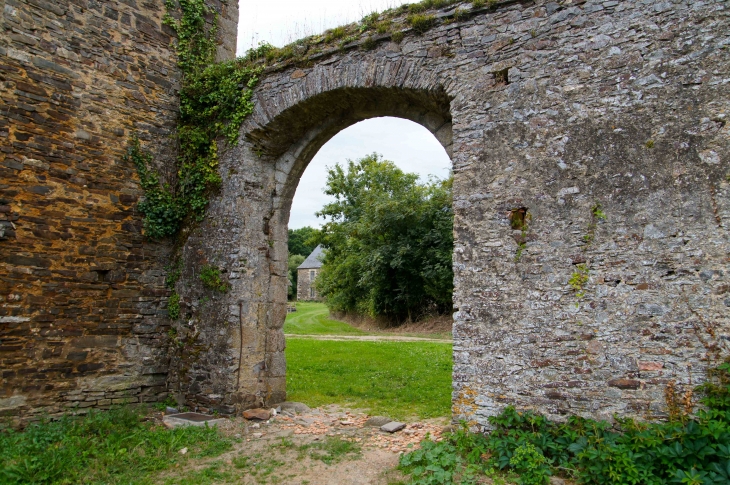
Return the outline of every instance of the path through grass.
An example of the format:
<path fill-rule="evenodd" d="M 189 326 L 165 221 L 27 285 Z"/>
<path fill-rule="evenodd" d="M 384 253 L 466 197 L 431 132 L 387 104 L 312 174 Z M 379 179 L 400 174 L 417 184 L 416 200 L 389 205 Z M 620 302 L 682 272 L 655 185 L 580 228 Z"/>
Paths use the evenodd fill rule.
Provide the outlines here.
<path fill-rule="evenodd" d="M 287 400 L 303 402 L 311 406 L 338 404 L 359 408 L 368 408 L 371 414 L 382 414 L 399 419 L 417 416 L 421 418 L 448 416 L 451 408 L 452 345 L 440 343 L 400 342 L 351 342 L 310 340 L 291 338 L 287 340 Z"/>
<path fill-rule="evenodd" d="M 367 335 L 367 333 L 341 321 L 333 320 L 329 318 L 329 310 L 325 304 L 316 302 L 296 302 L 297 311 L 287 315 L 284 331 L 287 334 L 310 335 Z"/>

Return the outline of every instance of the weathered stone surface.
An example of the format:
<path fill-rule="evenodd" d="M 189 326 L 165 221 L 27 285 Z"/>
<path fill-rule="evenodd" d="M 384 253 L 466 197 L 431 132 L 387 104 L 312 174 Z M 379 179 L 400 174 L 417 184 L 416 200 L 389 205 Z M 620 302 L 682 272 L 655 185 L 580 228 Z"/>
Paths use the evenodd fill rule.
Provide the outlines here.
<path fill-rule="evenodd" d="M 310 411 L 310 407 L 303 403 L 295 402 L 283 402 L 277 405 L 280 407 L 282 412 L 286 411 L 295 413 L 300 414 Z"/>
<path fill-rule="evenodd" d="M 707 368 L 728 355 L 729 191 L 730 8 L 724 0 L 511 2 L 458 21 L 441 22 L 420 37 L 409 30 L 400 44 L 381 39 L 368 49 L 331 49 L 305 63 L 268 69 L 254 93 L 255 111 L 242 127 L 240 145 L 220 153 L 223 184 L 203 223 L 193 231 L 182 252 L 185 265 L 178 289 L 185 321 L 176 324 L 178 345 L 169 345 L 164 279 L 169 247 L 144 240 L 137 204 L 141 196 L 133 165 L 121 161 L 128 136 L 137 131 L 162 167 L 170 156 L 179 82 L 169 30 L 161 26 L 165 2 L 82 2 L 15 0 L 4 4 L 0 41 L 0 227 L 0 413 L 18 415 L 104 408 L 116 402 L 151 402 L 169 394 L 202 410 L 237 411 L 286 399 L 282 328 L 286 312 L 286 228 L 291 202 L 302 172 L 321 146 L 344 127 L 375 116 L 398 116 L 421 124 L 434 134 L 454 162 L 454 417 L 482 426 L 507 404 L 539 410 L 559 419 L 569 413 L 605 418 L 616 414 L 644 418 L 664 416 L 663 387 L 672 379 L 680 392 L 703 381 Z M 196 275 L 205 264 L 216 264 L 232 289 L 224 295 L 205 291 Z M 224 34 L 235 32 L 236 2 L 216 2 Z M 525 233 L 514 234 L 509 214 L 524 209 L 532 216 Z M 220 37 L 219 58 L 232 53 L 235 34 Z M 589 277 L 578 292 L 568 282 L 581 270 Z"/>
<path fill-rule="evenodd" d="M 392 433 L 399 431 L 405 428 L 406 427 L 406 423 L 396 422 L 397 421 L 392 421 L 386 424 L 385 424 L 380 427 L 380 430 L 385 432 Z"/>
<path fill-rule="evenodd" d="M 364 426 L 373 427 L 380 427 L 389 423 L 393 420 L 384 416 L 371 416 L 364 424 Z"/>
<path fill-rule="evenodd" d="M 243 412 L 243 418 L 250 420 L 267 420 L 272 416 L 269 409 L 256 408 L 254 409 L 247 410 Z"/>
<path fill-rule="evenodd" d="M 706 368 L 728 354 L 727 290 L 730 202 L 729 164 L 730 50 L 721 47 L 730 41 L 729 6 L 725 1 L 553 2 L 538 0 L 500 6 L 465 20 L 438 25 L 421 36 L 409 32 L 400 44 L 384 41 L 369 49 L 333 50 L 303 65 L 269 69 L 254 92 L 255 113 L 243 123 L 240 145 L 221 154 L 222 187 L 199 231 L 186 243 L 185 300 L 200 298 L 193 278 L 204 259 L 230 271 L 231 290 L 216 303 L 217 312 L 195 320 L 203 350 L 188 379 L 208 386 L 190 385 L 184 393 L 194 402 L 203 402 L 208 391 L 224 396 L 247 395 L 262 403 L 284 386 L 267 335 L 280 330 L 285 317 L 287 221 L 292 198 L 302 172 L 319 148 L 344 127 L 374 116 L 395 116 L 415 121 L 433 132 L 452 158 L 454 173 L 454 417 L 481 426 L 508 404 L 535 409 L 561 420 L 568 413 L 604 418 L 620 415 L 651 419 L 664 415 L 664 386 L 669 378 L 686 390 L 704 379 Z M 524 207 L 532 217 L 525 234 L 513 234 L 509 214 Z M 580 292 L 569 285 L 572 275 L 583 270 L 588 277 Z M 239 344 L 246 353 L 239 366 Z"/>
<path fill-rule="evenodd" d="M 0 238 L 0 412 L 27 417 L 37 412 L 53 415 L 73 408 L 104 407 L 124 399 L 149 402 L 166 398 L 167 346 L 166 290 L 163 279 L 169 247 L 146 240 L 141 234 L 142 218 L 135 206 L 142 195 L 133 163 L 121 160 L 130 136 L 136 132 L 161 166 L 170 162 L 174 153 L 171 135 L 178 112 L 179 73 L 169 28 L 163 27 L 164 1 L 86 2 L 17 0 L 1 2 L 0 30 Z M 232 57 L 236 34 L 222 26 L 226 39 L 219 48 L 220 57 Z M 212 0 L 225 19 L 237 19 L 237 8 Z M 126 396 L 113 396 L 121 379 Z M 71 398 L 79 390 L 84 399 Z M 154 369 L 155 379 L 149 379 L 149 370 Z"/>

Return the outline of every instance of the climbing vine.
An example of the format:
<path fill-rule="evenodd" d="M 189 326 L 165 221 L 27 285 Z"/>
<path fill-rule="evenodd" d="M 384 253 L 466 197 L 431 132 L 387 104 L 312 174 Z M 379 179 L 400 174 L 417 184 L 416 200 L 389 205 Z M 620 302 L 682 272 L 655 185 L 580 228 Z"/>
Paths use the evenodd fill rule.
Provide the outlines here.
<path fill-rule="evenodd" d="M 138 207 L 145 217 L 144 227 L 147 237 L 158 239 L 175 235 L 185 222 L 201 221 L 210 196 L 220 186 L 221 180 L 218 170 L 218 138 L 223 136 L 229 145 L 236 145 L 241 122 L 253 111 L 252 92 L 262 68 L 252 65 L 252 56 L 219 63 L 215 62 L 217 23 L 217 14 L 202 0 L 167 0 L 164 23 L 177 33 L 176 51 L 182 76 L 180 95 L 180 113 L 175 136 L 178 147 L 174 180 L 163 181 L 153 168 L 151 155 L 143 151 L 137 138 L 133 137 L 129 145 L 127 157 L 135 163 L 145 195 Z M 209 26 L 206 18 L 213 18 Z"/>

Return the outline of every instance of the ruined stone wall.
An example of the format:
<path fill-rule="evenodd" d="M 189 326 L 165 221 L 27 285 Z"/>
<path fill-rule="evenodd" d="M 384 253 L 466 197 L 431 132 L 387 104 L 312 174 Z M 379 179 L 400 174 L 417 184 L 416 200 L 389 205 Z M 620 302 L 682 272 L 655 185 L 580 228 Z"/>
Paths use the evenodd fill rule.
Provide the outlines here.
<path fill-rule="evenodd" d="M 155 401 L 167 397 L 167 320 L 164 268 L 168 261 L 168 246 L 148 242 L 141 234 L 142 220 L 134 208 L 141 194 L 134 165 L 121 161 L 130 135 L 138 133 L 144 147 L 152 150 L 160 167 L 169 167 L 174 147 L 171 137 L 177 112 L 179 76 L 170 28 L 162 26 L 165 0 L 104 2 L 93 0 L 1 0 L 0 12 L 0 415 L 32 415 L 107 406 L 114 403 Z M 235 50 L 236 7 L 214 2 L 222 14 L 221 33 L 227 38 L 219 46 L 219 58 L 230 57 Z"/>
<path fill-rule="evenodd" d="M 191 343 L 176 390 L 190 402 L 226 410 L 279 400 L 285 396 L 284 319 L 286 312 L 286 227 L 291 201 L 301 173 L 318 149 L 338 131 L 364 118 L 389 115 L 411 119 L 429 128 L 453 158 L 455 215 L 454 414 L 481 426 L 508 403 L 536 409 L 556 418 L 571 413 L 603 418 L 615 413 L 649 419 L 663 416 L 665 384 L 674 379 L 681 390 L 702 382 L 707 368 L 729 354 L 728 219 L 730 212 L 728 105 L 730 86 L 730 5 L 723 0 L 563 1 L 511 2 L 466 18 L 454 19 L 454 12 L 437 12 L 436 26 L 421 35 L 409 30 L 400 44 L 388 36 L 364 37 L 343 49 L 307 53 L 308 62 L 269 70 L 256 90 L 256 112 L 243 124 L 241 145 L 221 155 L 222 189 L 203 224 L 184 247 L 185 276 L 179 287 L 187 317 L 177 328 Z M 232 286 L 227 294 L 206 292 L 194 279 L 202 264 L 217 264 Z M 509 214 L 527 211 L 526 225 L 513 223 Z"/>

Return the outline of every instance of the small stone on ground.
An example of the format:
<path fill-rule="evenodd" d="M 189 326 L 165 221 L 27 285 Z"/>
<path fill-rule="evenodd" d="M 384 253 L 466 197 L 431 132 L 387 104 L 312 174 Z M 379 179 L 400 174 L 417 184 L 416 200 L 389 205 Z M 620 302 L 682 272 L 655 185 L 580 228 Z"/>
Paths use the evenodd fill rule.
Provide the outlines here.
<path fill-rule="evenodd" d="M 373 416 L 368 419 L 364 424 L 365 426 L 370 427 L 380 427 L 389 423 L 393 420 L 384 416 Z"/>
<path fill-rule="evenodd" d="M 393 433 L 401 430 L 405 428 L 407 424 L 393 421 L 381 426 L 381 430 L 389 433 Z"/>
<path fill-rule="evenodd" d="M 270 410 L 259 408 L 251 409 L 243 412 L 243 417 L 246 419 L 251 420 L 255 419 L 264 421 L 269 419 L 271 417 Z"/>

